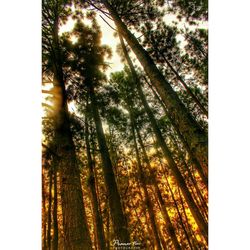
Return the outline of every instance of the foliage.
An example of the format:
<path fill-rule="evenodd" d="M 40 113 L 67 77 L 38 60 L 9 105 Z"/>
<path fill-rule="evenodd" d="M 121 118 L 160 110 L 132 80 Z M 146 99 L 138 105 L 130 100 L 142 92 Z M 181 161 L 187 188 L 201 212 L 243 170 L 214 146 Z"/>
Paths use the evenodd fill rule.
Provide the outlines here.
<path fill-rule="evenodd" d="M 54 86 L 45 92 L 44 104 L 45 110 L 43 120 L 42 188 L 43 220 L 42 227 L 43 249 L 65 249 L 66 231 L 63 206 L 64 178 L 72 176 L 76 171 L 80 180 L 80 195 L 84 205 L 83 216 L 93 249 L 102 250 L 103 243 L 109 250 L 118 235 L 114 218 L 115 214 L 111 206 L 110 187 L 107 180 L 105 159 L 110 158 L 111 164 L 109 175 L 114 174 L 119 199 L 112 202 L 120 202 L 126 222 L 126 229 L 129 233 L 131 242 L 138 242 L 143 249 L 177 249 L 173 233 L 182 249 L 207 249 L 207 239 L 195 217 L 178 181 L 170 167 L 155 133 L 150 116 L 142 100 L 138 87 L 140 85 L 146 101 L 173 160 L 185 181 L 188 190 L 203 219 L 207 222 L 207 211 L 208 189 L 201 172 L 205 174 L 206 163 L 200 164 L 200 159 L 196 158 L 183 135 L 176 125 L 173 114 L 165 104 L 154 83 L 149 76 L 139 65 L 136 58 L 134 68 L 137 78 L 132 74 L 122 48 L 118 46 L 124 69 L 107 75 L 108 64 L 106 60 L 112 58 L 112 48 L 101 43 L 102 32 L 96 17 L 100 12 L 108 23 L 112 18 L 103 1 L 99 0 L 78 1 L 58 0 L 42 0 L 42 58 L 43 88 L 48 83 Z M 135 33 L 138 41 L 162 75 L 171 85 L 177 97 L 198 125 L 207 132 L 207 119 L 193 97 L 181 83 L 180 78 L 205 108 L 207 107 L 208 81 L 207 77 L 208 35 L 207 30 L 198 28 L 190 29 L 164 23 L 164 15 L 171 13 L 179 19 L 185 19 L 193 26 L 199 21 L 207 19 L 207 2 L 194 0 L 190 1 L 175 0 L 171 1 L 145 0 L 108 0 L 109 3 L 129 30 Z M 58 138 L 61 132 L 66 130 L 73 143 L 67 145 L 65 152 L 75 152 L 68 159 L 69 165 L 74 163 L 75 168 L 62 177 L 61 148 L 65 139 Z M 59 27 L 71 18 L 75 21 L 74 29 L 59 35 Z M 68 131 L 64 126 L 58 127 L 58 119 L 63 119 L 62 124 L 69 124 Z M 61 99 L 65 100 L 64 111 L 60 106 Z M 107 152 L 102 152 L 104 140 L 107 146 Z M 104 132 L 100 143 L 100 127 Z M 127 45 L 130 56 L 133 48 Z M 69 105 L 74 105 L 74 111 L 70 111 Z M 79 190 L 72 184 L 72 191 Z M 187 126 L 187 130 L 195 130 Z M 72 235 L 77 231 L 71 231 Z"/>

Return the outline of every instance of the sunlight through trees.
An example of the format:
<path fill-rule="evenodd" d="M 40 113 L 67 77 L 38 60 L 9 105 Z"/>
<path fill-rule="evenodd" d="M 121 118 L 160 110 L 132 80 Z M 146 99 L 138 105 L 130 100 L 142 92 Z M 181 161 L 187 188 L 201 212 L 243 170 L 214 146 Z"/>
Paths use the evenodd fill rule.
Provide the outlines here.
<path fill-rule="evenodd" d="M 207 22 L 207 1 L 103 0 L 73 1 L 69 0 L 42 0 L 42 52 L 43 102 L 44 110 L 42 124 L 43 129 L 42 158 L 42 249 L 64 250 L 147 249 L 157 250 L 180 249 L 208 249 L 208 76 L 208 30 L 199 28 L 199 21 Z M 114 49 L 119 57 L 121 70 L 117 71 L 109 65 Z M 110 34 L 108 38 L 102 39 L 101 19 L 103 22 Z M 61 29 L 69 21 L 72 29 L 66 31 Z M 170 23 L 165 23 L 168 15 L 174 20 Z M 180 28 L 178 22 L 186 22 L 185 28 Z M 111 43 L 102 44 L 103 40 Z"/>

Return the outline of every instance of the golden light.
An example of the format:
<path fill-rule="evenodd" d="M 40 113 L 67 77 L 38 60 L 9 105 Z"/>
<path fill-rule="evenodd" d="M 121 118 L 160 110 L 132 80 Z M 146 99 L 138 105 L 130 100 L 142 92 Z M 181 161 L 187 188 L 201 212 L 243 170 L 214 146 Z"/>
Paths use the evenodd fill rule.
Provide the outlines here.
<path fill-rule="evenodd" d="M 62 25 L 60 28 L 59 35 L 62 35 L 62 33 L 71 31 L 72 30 L 74 26 L 76 21 L 71 18 L 69 18 L 66 23 L 67 24 Z"/>
<path fill-rule="evenodd" d="M 152 147 L 152 149 L 151 147 L 148 153 L 150 156 L 155 154 L 156 153 L 156 149 Z"/>
<path fill-rule="evenodd" d="M 74 101 L 72 101 L 68 103 L 68 111 L 71 113 L 75 113 L 76 107 Z"/>
<path fill-rule="evenodd" d="M 70 39 L 73 45 L 74 44 L 78 41 L 78 38 L 75 36 L 73 34 L 70 38 Z"/>
<path fill-rule="evenodd" d="M 49 82 L 45 82 L 47 83 L 43 83 L 42 88 L 42 117 L 46 117 L 48 114 L 48 109 L 46 105 L 52 106 L 53 104 L 52 102 L 48 100 L 48 98 L 50 95 L 48 92 L 52 90 L 53 86 L 53 83 Z"/>

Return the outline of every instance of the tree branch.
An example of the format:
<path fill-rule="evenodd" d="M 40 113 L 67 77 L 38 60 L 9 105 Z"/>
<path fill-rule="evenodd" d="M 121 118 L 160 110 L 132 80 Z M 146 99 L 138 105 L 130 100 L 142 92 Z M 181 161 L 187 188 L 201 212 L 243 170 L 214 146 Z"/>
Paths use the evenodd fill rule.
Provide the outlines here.
<path fill-rule="evenodd" d="M 112 29 L 117 32 L 117 30 L 110 25 L 101 15 L 99 15 L 104 22 Z"/>

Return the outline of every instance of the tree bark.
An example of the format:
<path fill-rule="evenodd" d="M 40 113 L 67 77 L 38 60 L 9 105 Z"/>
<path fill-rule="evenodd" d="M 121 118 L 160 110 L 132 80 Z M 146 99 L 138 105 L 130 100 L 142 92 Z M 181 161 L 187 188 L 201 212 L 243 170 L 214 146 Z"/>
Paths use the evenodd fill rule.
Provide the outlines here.
<path fill-rule="evenodd" d="M 196 157 L 207 167 L 208 161 L 208 142 L 207 135 L 203 129 L 196 122 L 180 100 L 175 92 L 169 83 L 158 69 L 152 59 L 139 43 L 135 36 L 130 32 L 126 26 L 122 21 L 114 8 L 109 4 L 107 0 L 102 0 L 102 2 L 106 8 L 109 12 L 115 23 L 118 29 L 118 32 L 124 37 L 131 48 L 134 52 L 144 69 L 150 79 L 152 83 L 156 88 L 163 101 L 168 108 L 172 118 L 174 120 L 180 131 L 186 140 L 190 148 Z"/>
<path fill-rule="evenodd" d="M 149 209 L 149 213 L 153 214 L 152 203 L 150 200 L 148 192 L 145 183 L 143 173 L 142 166 L 139 154 L 138 146 L 137 145 L 135 131 L 136 131 L 139 142 L 139 144 L 141 148 L 143 153 L 144 160 L 146 163 L 149 170 L 151 168 L 150 163 L 144 146 L 140 134 L 139 130 L 136 124 L 132 108 L 134 106 L 133 103 L 133 97 L 131 101 L 131 99 L 124 98 L 128 109 L 131 123 L 132 127 L 132 133 L 135 147 L 136 155 L 137 160 L 139 169 L 139 173 L 141 177 L 142 186 L 144 190 L 145 195 L 146 203 L 150 205 L 148 208 Z M 172 241 L 174 246 L 176 250 L 180 250 L 181 248 L 177 239 L 174 229 L 167 211 L 159 189 L 154 176 L 150 176 L 150 177 L 153 181 L 153 185 L 154 185 L 156 191 L 156 195 L 160 203 L 160 208 L 167 226 L 167 232 Z M 152 226 L 153 231 L 154 233 L 154 238 L 159 240 L 158 231 L 157 233 L 156 227 Z M 155 221 L 153 220 L 153 223 L 151 222 L 152 225 L 156 225 Z M 151 217 L 154 219 L 155 218 L 151 216 L 150 217 L 152 221 Z"/>
<path fill-rule="evenodd" d="M 46 202 L 45 185 L 45 178 L 44 174 L 45 176 L 44 170 L 42 170 L 42 215 L 43 231 L 43 240 L 42 249 L 45 250 L 46 250 L 47 246 L 47 222 L 46 224 L 47 218 L 46 206 Z"/>
<path fill-rule="evenodd" d="M 150 222 L 153 233 L 154 242 L 157 249 L 157 250 L 161 250 L 162 248 L 160 242 L 161 242 L 159 236 L 157 228 L 153 210 L 153 206 L 151 200 L 150 200 L 148 191 L 146 185 L 146 183 L 142 167 L 137 144 L 135 134 L 135 127 L 134 120 L 132 116 L 130 109 L 129 111 L 130 115 L 131 127 L 136 155 L 137 162 L 138 166 L 138 170 L 140 182 L 142 186 L 144 192 L 145 198 L 146 208 L 147 206 Z"/>
<path fill-rule="evenodd" d="M 52 171 L 52 167 L 50 167 L 49 172 L 49 199 L 48 203 L 49 201 L 48 208 L 48 224 L 47 241 L 47 245 L 49 250 L 51 249 L 51 221 L 52 221 L 51 217 L 52 211 L 51 213 L 52 201 L 52 180 L 53 182 L 52 175 L 53 175 Z"/>
<path fill-rule="evenodd" d="M 91 242 L 87 224 L 83 201 L 83 197 L 80 178 L 80 172 L 77 166 L 76 161 L 75 155 L 71 151 L 72 144 L 67 146 L 65 145 L 61 153 L 63 162 L 60 163 L 60 167 L 59 171 L 60 177 L 61 203 L 62 201 L 63 226 L 65 238 L 64 244 L 66 249 L 79 250 L 85 250 L 91 249 Z M 61 134 L 65 135 L 65 133 L 58 133 Z M 62 139 L 62 135 L 60 138 Z"/>
<path fill-rule="evenodd" d="M 126 219 L 122 209 L 122 206 L 120 196 L 115 178 L 114 172 L 107 145 L 101 121 L 98 110 L 97 105 L 94 89 L 91 83 L 88 89 L 91 102 L 91 107 L 94 120 L 96 127 L 97 138 L 99 146 L 102 161 L 102 165 L 104 176 L 105 184 L 107 189 L 108 195 L 109 206 L 115 234 L 117 238 L 116 240 L 126 243 L 130 242 L 129 233 L 127 227 Z"/>
<path fill-rule="evenodd" d="M 103 223 L 100 211 L 99 212 L 99 207 L 96 189 L 95 176 L 93 167 L 93 161 L 90 150 L 89 134 L 88 121 L 86 117 L 85 122 L 85 137 L 87 156 L 87 164 L 89 171 L 89 177 L 88 184 L 90 191 L 93 210 L 94 219 L 95 231 L 97 241 L 97 245 L 99 250 L 105 250 L 106 248 L 104 233 L 103 227 Z"/>
<path fill-rule="evenodd" d="M 91 242 L 86 219 L 84 212 L 83 196 L 80 177 L 80 172 L 77 163 L 74 144 L 70 127 L 70 122 L 67 105 L 67 97 L 64 80 L 58 34 L 58 16 L 54 23 L 53 35 L 52 39 L 54 52 L 52 56 L 54 79 L 54 85 L 58 90 L 58 95 L 56 98 L 55 123 L 56 152 L 59 158 L 58 161 L 58 169 L 60 180 L 61 199 L 63 219 L 64 243 L 65 248 L 71 250 L 87 250 L 91 249 Z"/>
<path fill-rule="evenodd" d="M 189 225 L 188 217 L 186 213 L 186 208 L 185 210 L 184 204 L 181 193 L 178 187 L 178 192 L 181 205 L 183 213 L 185 217 L 186 223 Z M 192 229 L 190 229 L 191 234 L 193 237 L 193 238 L 196 243 L 195 247 L 199 247 L 200 250 L 200 245 L 198 243 L 197 238 L 196 240 L 196 235 L 194 233 Z M 196 246 L 197 244 L 198 246 Z M 168 184 L 169 186 L 169 183 Z M 191 228 L 191 225 L 190 226 Z"/>
<path fill-rule="evenodd" d="M 57 208 L 58 204 L 57 197 L 58 196 L 57 191 L 57 172 L 55 168 L 54 171 L 54 196 L 53 213 L 53 227 L 54 231 L 53 244 L 53 250 L 58 250 L 58 229 L 57 212 Z"/>
<path fill-rule="evenodd" d="M 156 193 L 156 195 L 159 201 L 162 214 L 166 223 L 167 227 L 167 232 L 171 239 L 176 250 L 181 250 L 181 247 L 177 239 L 177 237 L 175 233 L 175 230 L 173 226 L 170 218 L 166 209 L 166 205 L 163 199 L 159 188 L 157 182 L 155 178 L 155 176 L 151 175 L 150 178 L 152 179 L 153 183 Z M 148 158 L 140 133 L 139 129 L 136 126 L 136 130 L 139 141 L 139 143 L 142 149 L 144 157 L 144 159 L 149 169 L 151 168 L 149 159 Z"/>
<path fill-rule="evenodd" d="M 166 179 L 167 185 L 168 190 L 170 191 L 171 197 L 174 203 L 174 205 L 176 209 L 178 216 L 180 220 L 180 224 L 183 230 L 189 245 L 191 250 L 196 249 L 194 250 L 199 250 L 196 247 L 191 244 L 190 236 L 189 235 L 185 226 L 185 224 L 182 217 L 180 210 L 178 207 L 177 201 L 174 196 L 174 194 L 168 180 L 169 173 L 170 172 L 165 170 L 169 170 L 163 167 L 163 164 L 160 158 L 159 158 L 160 166 L 162 171 L 163 171 L 165 179 Z M 159 152 L 157 148 L 156 147 L 157 155 L 159 156 Z M 192 233 L 192 228 L 191 230 L 188 226 L 189 232 L 191 231 Z"/>
<path fill-rule="evenodd" d="M 203 106 L 199 100 L 193 93 L 182 78 L 167 59 L 164 54 L 159 51 L 157 47 L 157 45 L 153 39 L 153 45 L 152 43 L 154 50 L 155 50 L 159 53 L 167 64 L 170 69 L 174 74 L 176 77 L 181 83 L 193 100 L 199 107 L 203 114 L 208 118 L 208 112 L 204 106 Z"/>
<path fill-rule="evenodd" d="M 167 109 L 162 101 L 156 92 L 151 84 L 147 81 L 146 77 L 144 77 L 144 79 L 153 93 L 155 97 L 160 103 L 166 115 L 170 121 L 176 132 L 179 138 L 185 147 L 189 155 L 191 161 L 197 170 L 203 182 L 206 186 L 208 189 L 208 180 L 207 173 L 205 174 L 198 160 L 194 155 L 186 141 L 180 132 L 178 128 L 175 124 L 171 118 Z"/>
<path fill-rule="evenodd" d="M 173 142 L 177 152 L 178 152 L 178 158 L 182 161 L 180 161 L 182 165 L 183 163 L 184 168 L 187 172 L 190 179 L 193 184 L 194 189 L 195 187 L 196 194 L 200 201 L 200 205 L 202 206 L 203 210 L 203 212 L 206 216 L 207 218 L 207 211 L 208 209 L 207 204 L 202 194 L 195 178 L 192 174 L 190 168 L 186 162 L 182 153 L 178 148 L 177 142 L 175 138 L 171 135 L 170 134 L 170 138 L 171 138 Z"/>
<path fill-rule="evenodd" d="M 161 132 L 159 128 L 152 112 L 148 104 L 141 87 L 140 82 L 137 76 L 136 72 L 134 68 L 131 60 L 125 47 L 125 44 L 120 36 L 124 54 L 129 65 L 132 75 L 134 79 L 134 84 L 136 88 L 142 103 L 148 116 L 159 146 L 160 146 L 171 170 L 174 177 L 178 185 L 181 189 L 184 196 L 189 206 L 191 212 L 200 229 L 202 233 L 207 240 L 208 237 L 208 226 L 194 201 L 192 196 L 186 184 L 184 179 L 173 158 L 170 151 L 167 146 Z"/>
<path fill-rule="evenodd" d="M 193 199 L 191 194 L 189 191 L 184 179 L 173 158 L 170 151 L 167 146 L 159 128 L 152 112 L 149 107 L 141 88 L 138 84 L 138 88 L 137 89 L 139 93 L 141 99 L 148 115 L 154 132 L 156 136 L 157 142 L 161 148 L 171 170 L 174 177 L 182 191 L 183 194 L 188 204 L 192 214 L 204 236 L 205 237 L 207 237 L 208 233 L 207 223 L 206 223 Z"/>

